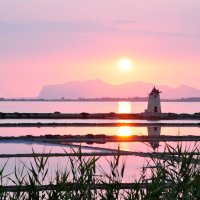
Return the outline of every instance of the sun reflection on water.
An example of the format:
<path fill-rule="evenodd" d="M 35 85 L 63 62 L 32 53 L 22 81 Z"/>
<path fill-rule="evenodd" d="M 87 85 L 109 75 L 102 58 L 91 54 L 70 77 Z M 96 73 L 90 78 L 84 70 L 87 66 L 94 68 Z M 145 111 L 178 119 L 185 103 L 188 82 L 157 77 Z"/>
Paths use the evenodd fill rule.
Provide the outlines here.
<path fill-rule="evenodd" d="M 125 114 L 131 113 L 132 111 L 131 106 L 131 102 L 119 102 L 118 105 L 118 113 Z M 122 137 L 127 137 L 132 135 L 132 132 L 131 127 L 127 126 L 123 126 L 119 127 L 118 131 L 118 135 Z M 120 120 L 119 122 L 124 122 Z"/>
<path fill-rule="evenodd" d="M 126 113 L 127 114 L 132 112 L 131 106 L 131 102 L 119 102 L 118 105 L 118 113 Z"/>
<path fill-rule="evenodd" d="M 128 126 L 121 126 L 123 127 L 119 127 L 118 135 L 122 137 L 127 137 L 132 135 L 132 132 L 130 127 Z"/>

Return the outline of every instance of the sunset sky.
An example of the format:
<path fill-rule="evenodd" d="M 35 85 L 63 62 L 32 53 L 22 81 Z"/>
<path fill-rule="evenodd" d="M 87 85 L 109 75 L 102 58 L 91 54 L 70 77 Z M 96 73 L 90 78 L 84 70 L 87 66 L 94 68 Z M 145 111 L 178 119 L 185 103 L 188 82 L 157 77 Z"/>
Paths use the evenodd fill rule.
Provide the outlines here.
<path fill-rule="evenodd" d="M 127 82 L 141 81 L 167 85 L 174 87 L 185 84 L 198 88 L 200 87 L 200 0 L 168 0 L 164 1 L 158 0 L 102 0 L 100 1 L 92 0 L 0 0 L 0 7 L 0 96 L 4 95 L 20 97 L 32 97 L 37 96 L 43 85 L 49 84 L 64 83 L 70 81 L 95 79 L 97 78 L 112 84 L 119 84 Z M 125 58 L 132 62 L 125 71 L 119 65 L 119 61 Z"/>

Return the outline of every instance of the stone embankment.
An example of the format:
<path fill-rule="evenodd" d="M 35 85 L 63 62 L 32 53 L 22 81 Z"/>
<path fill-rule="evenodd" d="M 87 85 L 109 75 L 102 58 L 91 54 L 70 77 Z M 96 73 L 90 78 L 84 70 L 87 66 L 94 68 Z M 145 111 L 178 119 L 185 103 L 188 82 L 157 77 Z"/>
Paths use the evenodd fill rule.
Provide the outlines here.
<path fill-rule="evenodd" d="M 0 119 L 109 119 L 114 119 L 118 120 L 123 119 L 128 119 L 149 120 L 185 120 L 183 119 L 190 120 L 200 120 L 200 112 L 198 112 L 193 114 L 181 113 L 183 114 L 171 113 L 163 113 L 159 114 L 143 113 L 122 114 L 112 112 L 108 113 L 88 113 L 84 112 L 80 113 L 62 113 L 58 112 L 50 113 L 16 113 L 18 112 L 12 113 L 2 113 L 1 111 L 0 115 Z"/>
<path fill-rule="evenodd" d="M 134 135 L 125 137 L 121 137 L 116 135 L 110 135 L 99 134 L 95 135 L 91 134 L 86 134 L 88 135 L 52 135 L 34 136 L 30 135 L 15 137 L 11 136 L 5 137 L 0 137 L 0 141 L 6 141 L 25 142 L 29 141 L 33 142 L 61 144 L 78 143 L 90 143 L 88 144 L 96 143 L 103 144 L 109 142 L 156 142 L 154 141 L 161 142 L 165 142 L 169 141 L 173 142 L 178 141 L 200 141 L 200 136 L 189 135 L 183 136 L 163 135 L 154 136 L 150 136 L 146 135 L 147 136 Z"/>

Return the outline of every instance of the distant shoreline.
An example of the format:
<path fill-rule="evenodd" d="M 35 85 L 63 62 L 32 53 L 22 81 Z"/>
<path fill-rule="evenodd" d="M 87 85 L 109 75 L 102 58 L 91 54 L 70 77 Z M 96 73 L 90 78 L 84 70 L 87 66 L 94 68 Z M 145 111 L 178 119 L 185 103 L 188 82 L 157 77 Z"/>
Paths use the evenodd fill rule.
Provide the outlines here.
<path fill-rule="evenodd" d="M 25 102 L 23 101 L 30 102 L 118 102 L 122 101 L 135 102 L 147 102 L 148 100 L 148 98 L 146 97 L 135 97 L 131 98 L 87 98 L 69 99 L 62 99 L 64 98 L 58 99 L 46 99 L 28 98 L 0 98 L 0 102 Z M 171 99 L 161 99 L 162 102 L 200 102 L 200 97 L 189 97 L 189 98 Z"/>

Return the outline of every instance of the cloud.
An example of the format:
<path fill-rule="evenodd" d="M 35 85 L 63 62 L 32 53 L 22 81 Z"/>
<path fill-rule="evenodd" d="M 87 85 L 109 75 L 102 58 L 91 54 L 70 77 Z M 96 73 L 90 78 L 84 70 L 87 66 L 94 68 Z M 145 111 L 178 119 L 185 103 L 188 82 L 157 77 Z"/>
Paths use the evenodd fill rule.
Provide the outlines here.
<path fill-rule="evenodd" d="M 113 23 L 119 25 L 125 25 L 134 24 L 138 21 L 132 20 L 118 19 L 120 20 L 113 20 Z"/>
<path fill-rule="evenodd" d="M 132 20 L 120 19 L 118 20 L 114 20 L 110 22 L 88 21 L 47 21 L 39 22 L 41 21 L 21 22 L 8 22 L 10 23 L 0 21 L 0 34 L 12 34 L 10 35 L 19 34 L 30 34 L 55 33 L 112 33 L 133 34 L 152 35 L 167 36 L 181 36 L 185 37 L 196 36 L 198 37 L 198 33 L 185 32 L 181 31 L 177 32 L 170 29 L 169 31 L 157 31 L 151 30 L 147 28 L 142 30 L 136 26 L 140 24 L 140 22 Z M 132 25 L 127 27 L 122 25 Z"/>
<path fill-rule="evenodd" d="M 113 28 L 104 24 L 99 22 L 85 21 L 56 21 L 52 22 L 20 22 L 10 23 L 0 22 L 0 33 L 10 33 L 37 32 L 71 32 L 75 33 L 90 32 L 102 32 L 113 31 Z"/>

